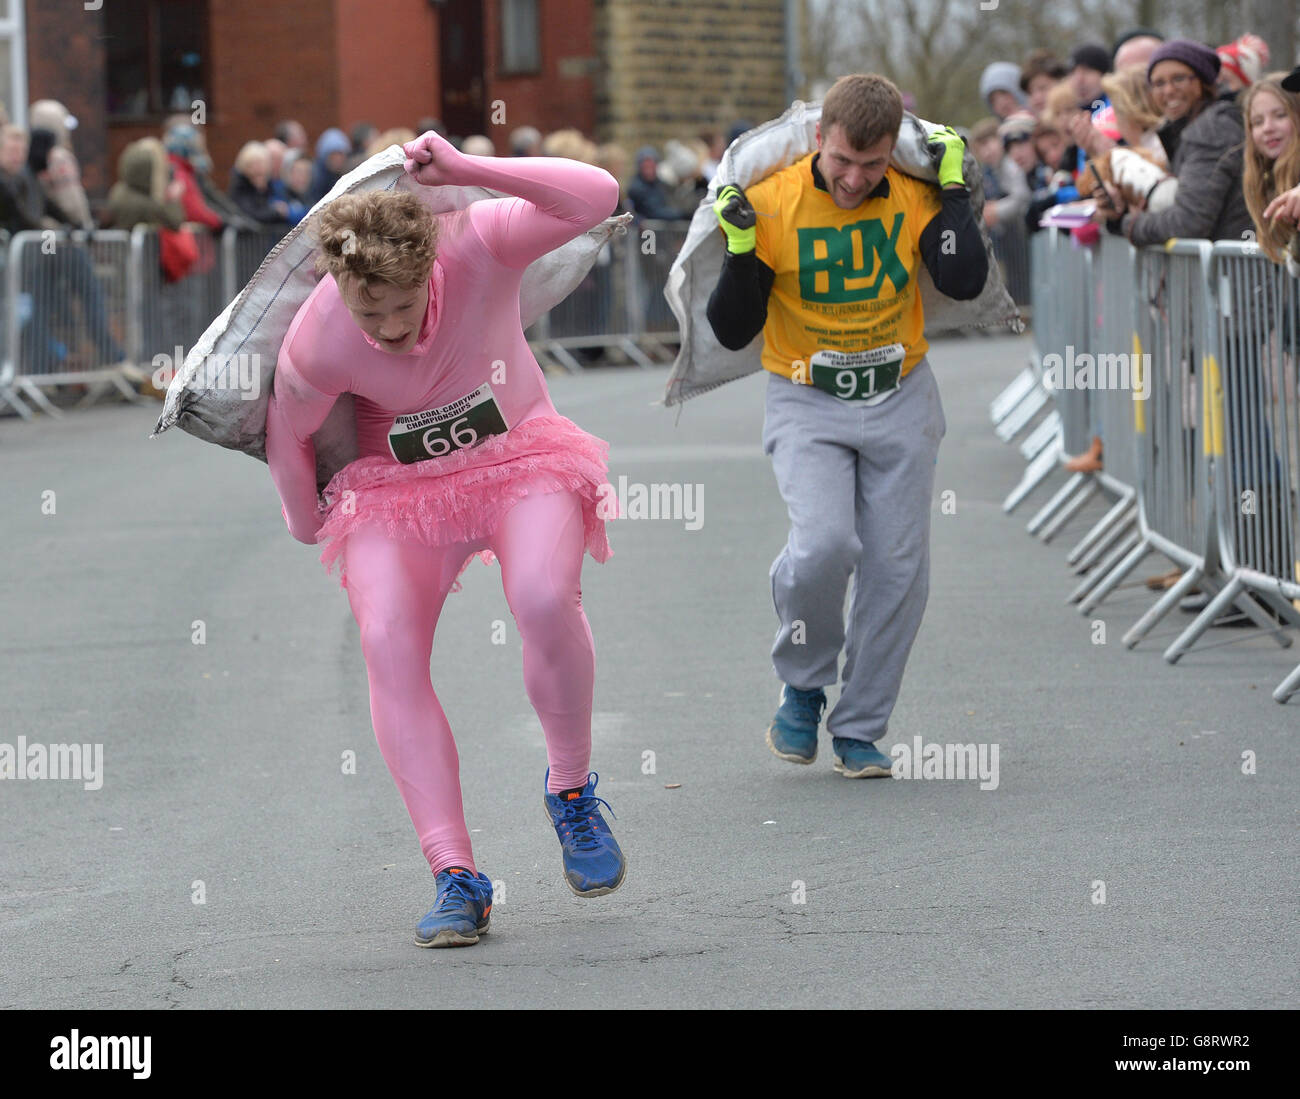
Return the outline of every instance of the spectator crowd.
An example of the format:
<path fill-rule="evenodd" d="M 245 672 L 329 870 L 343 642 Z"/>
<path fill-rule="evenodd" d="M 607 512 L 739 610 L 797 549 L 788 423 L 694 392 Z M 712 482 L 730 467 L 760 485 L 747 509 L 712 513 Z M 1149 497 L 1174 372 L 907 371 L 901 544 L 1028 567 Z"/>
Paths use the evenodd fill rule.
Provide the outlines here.
<path fill-rule="evenodd" d="M 983 169 L 986 225 L 994 235 L 1041 231 L 1040 217 L 1051 207 L 1083 198 L 1097 202 L 1093 224 L 1073 230 L 1082 244 L 1094 241 L 1102 230 L 1122 235 L 1138 246 L 1173 238 L 1257 239 L 1270 258 L 1280 262 L 1295 240 L 1300 207 L 1300 152 L 1296 144 L 1300 73 L 1269 72 L 1269 47 L 1250 32 L 1216 49 L 1190 39 L 1166 39 L 1158 30 L 1134 27 L 1111 44 L 1081 42 L 1064 59 L 1047 49 L 1033 50 L 1020 66 L 1010 61 L 993 61 L 981 73 L 980 95 L 990 114 L 970 128 L 970 143 Z"/>
<path fill-rule="evenodd" d="M 1233 240 L 1252 235 L 1272 260 L 1296 264 L 1300 215 L 1299 74 L 1268 73 L 1269 50 L 1263 41 L 1249 32 L 1218 48 L 1136 27 L 1109 45 L 1082 41 L 1063 58 L 1049 49 L 1035 49 L 1021 62 L 994 60 L 982 73 L 978 91 L 990 114 L 970 127 L 967 138 L 982 168 L 986 201 L 982 217 L 1002 255 L 1039 229 L 1044 212 L 1062 203 L 1089 198 L 1097 204 L 1094 223 L 1072 231 L 1082 244 L 1111 231 L 1141 246 L 1176 236 Z M 197 260 L 189 227 L 257 229 L 269 240 L 295 226 L 346 172 L 381 149 L 434 129 L 469 154 L 496 155 L 496 144 L 485 135 L 451 136 L 435 117 L 383 132 L 370 123 L 328 128 L 312 142 L 302 123 L 286 118 L 268 137 L 243 144 L 224 183 L 217 178 L 202 127 L 183 114 L 167 118 L 158 135 L 133 141 L 119 156 L 116 179 L 102 208 L 91 209 L 73 145 L 76 121 L 62 104 L 46 99 L 30 107 L 30 132 L 7 123 L 0 108 L 0 229 L 157 227 L 163 271 L 170 282 L 182 278 Z M 601 166 L 622 182 L 619 208 L 640 220 L 675 221 L 689 217 L 705 195 L 726 145 L 752 125 L 740 120 L 726 134 L 713 130 L 634 150 L 595 142 L 571 127 L 545 135 L 529 125 L 513 130 L 505 143 L 510 156 L 565 156 Z M 94 283 L 70 248 L 63 279 L 77 297 L 101 355 L 112 361 L 122 353 L 106 327 Z"/>

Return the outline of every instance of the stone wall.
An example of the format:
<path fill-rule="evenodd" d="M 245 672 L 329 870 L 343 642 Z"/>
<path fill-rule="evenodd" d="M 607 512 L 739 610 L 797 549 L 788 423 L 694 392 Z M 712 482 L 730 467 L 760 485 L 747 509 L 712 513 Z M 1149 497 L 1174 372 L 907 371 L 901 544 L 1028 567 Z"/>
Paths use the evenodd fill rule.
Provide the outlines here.
<path fill-rule="evenodd" d="M 785 0 L 594 0 L 596 52 L 601 64 L 596 81 L 596 135 L 599 140 L 615 140 L 630 151 L 645 142 L 661 146 L 669 138 L 688 139 L 709 128 L 725 132 L 741 118 L 756 123 L 778 116 L 786 107 Z"/>

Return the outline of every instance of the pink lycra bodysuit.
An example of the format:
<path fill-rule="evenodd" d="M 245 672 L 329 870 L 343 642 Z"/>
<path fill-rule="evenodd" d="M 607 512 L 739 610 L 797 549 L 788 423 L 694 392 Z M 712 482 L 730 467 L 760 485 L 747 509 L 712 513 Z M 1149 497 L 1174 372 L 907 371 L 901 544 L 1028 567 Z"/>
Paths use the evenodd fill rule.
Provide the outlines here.
<path fill-rule="evenodd" d="M 267 426 L 267 459 L 293 535 L 311 543 L 319 527 L 314 450 L 309 436 L 320 427 L 339 393 L 354 393 L 360 455 L 391 458 L 387 436 L 396 416 L 446 406 L 488 384 L 509 428 L 536 417 L 556 415 L 540 368 L 528 347 L 519 318 L 519 283 L 524 268 L 535 259 L 603 221 L 619 198 L 617 181 L 602 169 L 561 158 L 515 158 L 499 163 L 495 158 L 458 155 L 459 173 L 443 182 L 505 190 L 520 197 L 475 202 L 468 210 L 440 219 L 442 233 L 430 282 L 430 302 L 419 338 L 413 350 L 396 356 L 375 345 L 352 321 L 332 277 L 323 278 L 292 322 L 279 355 Z"/>
<path fill-rule="evenodd" d="M 546 734 L 551 793 L 585 784 L 589 765 L 595 651 L 581 601 L 580 574 L 584 548 L 600 561 L 609 555 L 601 513 L 607 446 L 557 414 L 520 325 L 519 284 L 526 265 L 609 216 L 617 201 L 618 183 L 602 169 L 558 158 L 492 159 L 441 151 L 438 183 L 483 186 L 518 196 L 477 202 L 461 213 L 442 217 L 426 315 L 414 348 L 403 354 L 388 353 L 363 334 L 352 319 L 331 276 L 324 277 L 296 315 L 283 342 L 268 408 L 266 454 L 290 530 L 301 542 L 328 541 L 323 562 L 339 555 L 369 677 L 372 718 L 380 749 L 407 806 L 431 870 L 474 865 L 462 809 L 455 743 L 429 677 L 435 622 L 461 568 L 476 550 L 491 551 L 501 563 L 505 592 L 523 641 L 525 687 Z M 313 434 L 341 393 L 354 393 L 360 456 L 330 481 L 324 518 L 318 506 Z M 388 439 L 397 417 L 427 412 L 411 438 L 425 440 L 430 457 L 397 459 Z M 472 437 L 462 411 L 493 403 L 501 419 L 476 419 Z M 421 433 L 426 423 L 442 423 L 431 442 Z"/>

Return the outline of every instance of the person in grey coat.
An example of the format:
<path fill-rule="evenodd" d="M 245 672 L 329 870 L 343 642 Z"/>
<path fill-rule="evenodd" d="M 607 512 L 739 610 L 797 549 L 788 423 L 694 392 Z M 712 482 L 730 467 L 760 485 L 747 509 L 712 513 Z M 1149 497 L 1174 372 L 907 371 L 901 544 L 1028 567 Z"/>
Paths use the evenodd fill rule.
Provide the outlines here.
<path fill-rule="evenodd" d="M 1112 209 L 1102 212 L 1110 232 L 1125 236 L 1136 246 L 1160 243 L 1172 238 L 1241 239 L 1252 226 L 1242 187 L 1244 131 L 1241 112 L 1234 93 L 1217 97 L 1214 87 L 1221 63 L 1215 51 L 1194 41 L 1177 39 L 1165 43 L 1153 53 L 1147 72 L 1153 95 L 1166 120 L 1157 132 L 1179 183 L 1176 205 L 1160 213 L 1127 210 L 1117 192 L 1110 188 Z"/>

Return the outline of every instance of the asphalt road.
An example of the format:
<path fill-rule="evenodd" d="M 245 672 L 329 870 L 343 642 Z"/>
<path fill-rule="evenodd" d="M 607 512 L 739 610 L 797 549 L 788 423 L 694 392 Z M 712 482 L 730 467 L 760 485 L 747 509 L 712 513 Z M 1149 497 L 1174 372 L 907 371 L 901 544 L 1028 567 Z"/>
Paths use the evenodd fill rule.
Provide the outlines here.
<path fill-rule="evenodd" d="M 990 433 L 987 403 L 1023 364 L 1024 340 L 975 338 L 932 348 L 949 426 L 937 474 L 931 599 L 893 720 L 889 740 L 998 745 L 998 788 L 971 781 L 848 781 L 832 773 L 829 742 L 811 768 L 779 762 L 762 742 L 779 690 L 767 655 L 775 628 L 767 568 L 785 539 L 785 512 L 759 444 L 763 380 L 746 378 L 670 412 L 654 407 L 665 373 L 621 368 L 553 380 L 557 407 L 612 443 L 612 480 L 703 486 L 703 520 L 623 520 L 611 526 L 614 559 L 585 567 L 584 598 L 598 649 L 593 763 L 630 865 L 620 892 L 588 901 L 570 895 L 541 802 L 545 746 L 522 687 L 520 647 L 495 568 L 475 563 L 446 607 L 434 650 L 434 681 L 458 738 L 465 800 L 480 867 L 501 883 L 489 936 L 470 950 L 417 950 L 412 928 L 433 901 L 433 882 L 370 730 L 365 670 L 344 592 L 285 530 L 265 467 L 177 432 L 147 441 L 157 407 L 105 407 L 33 423 L 1 419 L 0 742 L 103 743 L 103 788 L 67 781 L 0 782 L 0 1007 L 552 1007 L 563 992 L 592 1007 L 1296 1007 L 1296 873 L 1300 701 L 1280 707 L 1269 692 L 1300 657 L 1250 630 L 1215 630 L 1175 668 L 1159 657 L 1180 620 L 1131 653 L 1118 640 L 1152 598 L 1129 585 L 1101 607 L 1108 643 L 1063 598 L 1073 585 L 1064 550 L 1101 511 L 1090 507 L 1049 547 L 1023 533 L 1036 497 L 1009 519 L 999 506 L 1024 464 Z M 1256 773 L 1243 774 L 1242 752 L 1255 752 Z"/>

